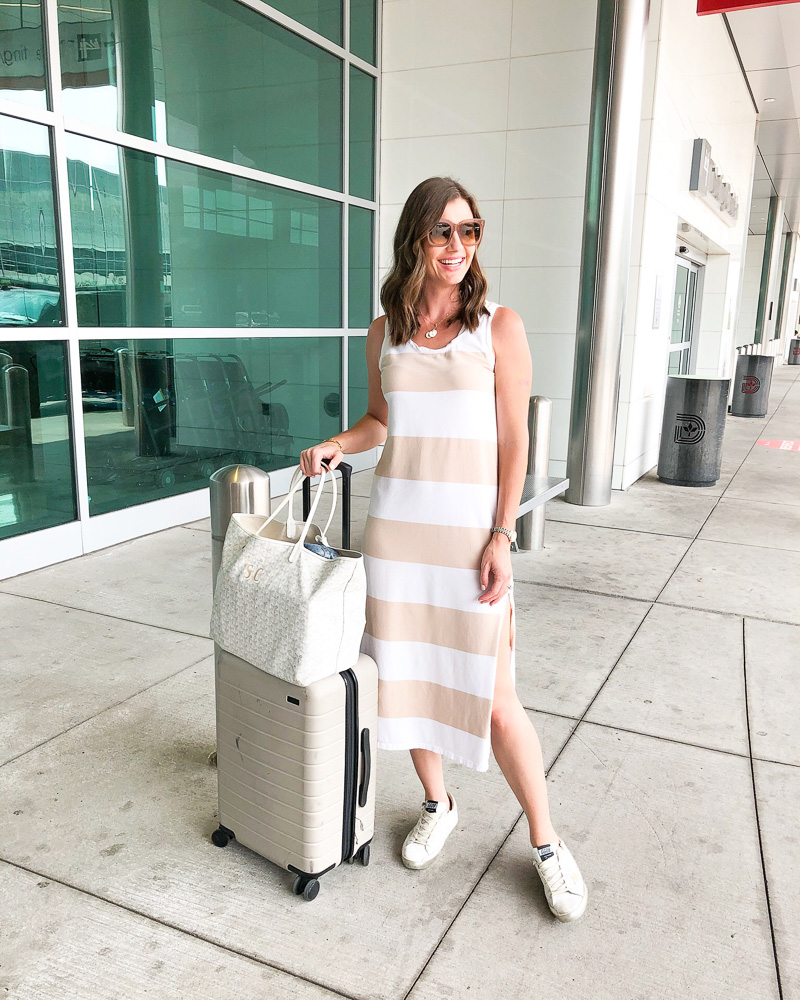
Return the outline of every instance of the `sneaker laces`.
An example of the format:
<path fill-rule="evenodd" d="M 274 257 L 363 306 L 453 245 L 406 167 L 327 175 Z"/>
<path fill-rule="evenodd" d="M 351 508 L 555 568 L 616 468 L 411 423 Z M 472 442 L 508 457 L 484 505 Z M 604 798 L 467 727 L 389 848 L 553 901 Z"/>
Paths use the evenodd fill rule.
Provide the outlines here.
<path fill-rule="evenodd" d="M 430 813 L 424 810 L 415 826 L 412 837 L 413 842 L 425 846 L 427 843 L 435 825 L 435 822 L 438 817 L 437 813 Z"/>
<path fill-rule="evenodd" d="M 553 858 L 539 864 L 539 870 L 543 877 L 547 886 L 553 895 L 563 891 L 570 891 L 570 887 L 563 869 L 557 854 L 554 854 Z"/>

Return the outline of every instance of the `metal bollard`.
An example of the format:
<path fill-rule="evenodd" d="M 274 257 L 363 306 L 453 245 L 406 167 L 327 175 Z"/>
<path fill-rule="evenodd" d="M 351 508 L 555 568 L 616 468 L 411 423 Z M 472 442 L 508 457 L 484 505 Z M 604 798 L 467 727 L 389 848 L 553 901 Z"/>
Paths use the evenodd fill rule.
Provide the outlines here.
<path fill-rule="evenodd" d="M 3 394 L 5 409 L 5 414 L 1 416 L 10 429 L 11 457 L 10 463 L 15 481 L 32 483 L 35 479 L 33 455 L 29 382 L 28 370 L 22 365 L 5 365 L 2 371 Z"/>
<path fill-rule="evenodd" d="M 553 403 L 548 397 L 536 395 L 530 398 L 528 416 L 529 445 L 528 458 L 528 474 L 536 478 L 548 476 L 550 443 Z M 542 504 L 517 519 L 516 525 L 518 550 L 531 550 L 538 551 L 544 549 L 545 505 Z"/>
<path fill-rule="evenodd" d="M 212 592 L 215 585 L 218 570 L 220 565 L 225 535 L 232 513 L 257 514 L 267 516 L 271 511 L 269 474 L 258 468 L 244 465 L 231 465 L 222 468 L 213 473 L 210 478 L 211 533 L 212 539 Z"/>
<path fill-rule="evenodd" d="M 128 348 L 119 348 L 115 352 L 117 363 L 122 410 L 123 425 L 127 427 L 133 427 L 135 410 L 133 364 L 132 351 Z"/>

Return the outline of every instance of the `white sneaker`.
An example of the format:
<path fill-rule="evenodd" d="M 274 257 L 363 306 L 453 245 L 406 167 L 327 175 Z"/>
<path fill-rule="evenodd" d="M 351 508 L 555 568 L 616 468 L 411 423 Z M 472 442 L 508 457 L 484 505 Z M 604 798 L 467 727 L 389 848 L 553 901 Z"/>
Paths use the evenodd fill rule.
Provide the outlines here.
<path fill-rule="evenodd" d="M 563 923 L 578 920 L 585 912 L 588 899 L 588 891 L 577 865 L 570 851 L 560 839 L 556 845 L 544 845 L 534 849 L 534 865 L 543 884 L 549 908 L 555 917 Z"/>
<path fill-rule="evenodd" d="M 408 869 L 420 870 L 429 867 L 441 851 L 447 838 L 458 823 L 458 815 L 455 800 L 450 796 L 450 809 L 447 802 L 425 801 L 419 819 L 406 838 L 402 850 L 402 862 Z"/>

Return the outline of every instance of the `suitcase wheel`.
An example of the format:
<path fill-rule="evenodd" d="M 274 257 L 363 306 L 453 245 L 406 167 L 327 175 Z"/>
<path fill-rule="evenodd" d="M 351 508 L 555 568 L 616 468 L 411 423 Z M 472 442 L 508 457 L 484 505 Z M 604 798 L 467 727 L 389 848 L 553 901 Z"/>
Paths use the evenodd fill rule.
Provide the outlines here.
<path fill-rule="evenodd" d="M 293 886 L 293 891 L 295 895 L 302 895 L 308 901 L 315 899 L 319 893 L 320 887 L 319 879 L 308 879 L 298 875 L 295 880 Z"/>
<path fill-rule="evenodd" d="M 214 830 L 211 836 L 212 843 L 216 846 L 222 848 L 226 847 L 230 840 L 235 839 L 233 832 L 220 825 L 216 830 Z"/>
<path fill-rule="evenodd" d="M 369 842 L 368 844 L 364 845 L 359 852 L 360 859 L 363 866 L 365 867 L 369 865 L 371 850 Z"/>

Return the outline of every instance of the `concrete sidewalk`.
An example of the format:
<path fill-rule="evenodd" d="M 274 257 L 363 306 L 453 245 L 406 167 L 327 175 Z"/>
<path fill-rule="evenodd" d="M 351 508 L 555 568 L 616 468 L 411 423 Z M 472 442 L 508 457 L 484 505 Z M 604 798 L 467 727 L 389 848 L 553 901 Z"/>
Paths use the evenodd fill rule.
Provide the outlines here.
<path fill-rule="evenodd" d="M 321 1000 L 336 997 L 426 1000 L 502 998 L 800 1000 L 800 848 L 796 834 L 800 788 L 800 453 L 759 447 L 759 438 L 800 439 L 800 368 L 776 369 L 768 421 L 728 418 L 723 477 L 713 490 L 666 487 L 651 473 L 604 509 L 550 503 L 545 552 L 514 555 L 518 619 L 518 689 L 543 739 L 555 824 L 572 849 L 590 886 L 589 910 L 580 924 L 561 925 L 550 916 L 528 856 L 527 826 L 496 765 L 485 776 L 451 765 L 447 780 L 459 803 L 460 823 L 439 862 L 427 872 L 408 872 L 399 862 L 399 847 L 419 808 L 420 794 L 407 754 L 380 754 L 377 828 L 370 867 L 346 866 L 327 875 L 313 904 L 291 895 L 291 877 L 238 845 L 214 848 L 216 773 L 206 760 L 215 743 L 210 605 L 210 539 L 207 522 L 177 528 L 0 583 L 0 705 L 0 888 L 0 995 L 20 1000 L 156 998 Z M 355 476 L 354 545 L 358 546 L 372 474 Z"/>

